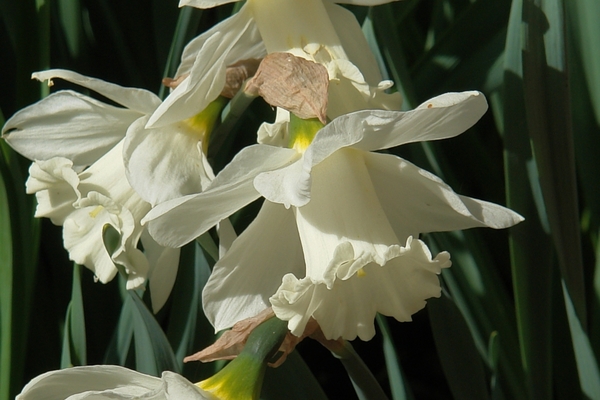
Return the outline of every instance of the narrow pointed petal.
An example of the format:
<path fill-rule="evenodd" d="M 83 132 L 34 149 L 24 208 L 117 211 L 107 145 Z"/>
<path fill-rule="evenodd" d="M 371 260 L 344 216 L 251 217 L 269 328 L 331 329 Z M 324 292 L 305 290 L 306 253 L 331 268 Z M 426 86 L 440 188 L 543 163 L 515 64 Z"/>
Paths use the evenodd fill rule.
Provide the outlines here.
<path fill-rule="evenodd" d="M 376 153 L 364 153 L 366 165 L 379 200 L 400 241 L 404 240 L 409 236 L 416 236 L 423 232 L 446 231 L 478 227 L 505 228 L 514 225 L 523 220 L 522 216 L 504 207 L 491 203 L 458 195 L 438 177 L 396 156 Z"/>
<path fill-rule="evenodd" d="M 201 111 L 212 101 L 217 98 L 223 89 L 226 79 L 226 67 L 236 61 L 264 54 L 259 35 L 246 7 L 242 7 L 240 11 L 233 16 L 221 22 L 189 45 L 183 55 L 183 66 L 178 70 L 177 74 L 189 74 L 169 95 L 152 115 L 148 123 L 149 128 L 164 126 L 192 117 Z"/>
<path fill-rule="evenodd" d="M 217 331 L 228 328 L 239 321 L 256 315 L 270 306 L 269 298 L 278 288 L 285 273 L 303 274 L 304 264 L 300 242 L 294 219 L 294 213 L 280 205 L 265 201 L 257 217 L 235 241 L 230 249 L 216 264 L 203 292 L 203 302 L 205 314 Z"/>
<path fill-rule="evenodd" d="M 336 279 L 330 289 L 324 282 L 308 277 L 299 280 L 292 274 L 286 275 L 280 288 L 270 300 L 274 311 L 278 318 L 289 321 L 288 327 L 295 336 L 301 335 L 308 321 L 312 317 L 317 321 L 326 338 L 353 340 L 358 336 L 363 340 L 369 340 L 375 335 L 374 320 L 377 313 L 394 317 L 399 321 L 411 321 L 411 315 L 423 308 L 428 298 L 439 297 L 441 290 L 437 275 L 445 268 L 450 267 L 449 254 L 444 252 L 432 259 L 431 253 L 422 241 L 409 239 L 399 255 L 381 266 L 371 262 L 359 272 L 345 279 Z"/>
<path fill-rule="evenodd" d="M 180 249 L 177 249 L 161 246 L 151 237 L 147 231 L 143 231 L 141 239 L 144 248 L 144 252 L 148 260 L 150 268 L 148 275 L 150 293 L 153 312 L 156 313 L 164 306 L 170 294 L 176 279 L 179 263 L 180 253 Z"/>
<path fill-rule="evenodd" d="M 457 136 L 475 124 L 487 110 L 487 103 L 485 98 L 480 92 L 448 93 L 432 98 L 415 109 L 407 112 L 374 110 L 360 111 L 340 116 L 324 127 L 317 135 L 327 136 L 334 134 L 345 134 L 362 137 L 353 146 L 368 151 L 384 149 L 418 141 L 438 140 Z"/>
<path fill-rule="evenodd" d="M 151 113 L 160 105 L 161 101 L 156 95 L 149 91 L 144 89 L 124 87 L 97 79 L 84 76 L 69 70 L 55 69 L 51 70 L 41 71 L 32 74 L 32 78 L 42 81 L 51 80 L 55 78 L 60 78 L 79 85 L 94 91 L 129 109 L 137 112 L 141 114 L 147 114 Z"/>
<path fill-rule="evenodd" d="M 244 206 L 257 199 L 260 195 L 253 186 L 254 177 L 263 172 L 281 168 L 295 161 L 298 157 L 298 153 L 294 150 L 262 145 L 252 145 L 239 152 L 229 164 L 217 175 L 212 183 L 200 194 L 190 195 L 167 201 L 156 206 L 150 211 L 141 222 L 148 223 L 148 230 L 157 242 L 168 247 L 179 247 L 193 240 L 219 222 Z"/>
<path fill-rule="evenodd" d="M 353 13 L 346 9 L 329 2 L 325 2 L 325 6 L 330 19 L 335 28 L 342 45 L 348 57 L 349 61 L 359 69 L 364 77 L 365 81 L 371 85 L 377 85 L 382 79 L 380 71 L 374 56 L 367 42 L 360 26 Z"/>
<path fill-rule="evenodd" d="M 32 160 L 47 160 L 54 157 L 70 158 L 76 166 L 86 166 L 93 163 L 123 138 L 129 125 L 142 115 L 137 112 L 111 106 L 75 92 L 71 91 L 62 91 L 53 94 L 38 102 L 21 110 L 6 122 L 3 128 L 3 138 L 19 153 Z"/>
<path fill-rule="evenodd" d="M 149 129 L 144 128 L 149 117 L 143 117 L 134 122 L 130 127 L 127 133 L 123 154 L 128 180 L 137 193 L 146 201 L 153 205 L 175 198 L 200 192 L 209 183 L 213 176 L 212 170 L 206 159 L 201 147 L 203 137 L 199 137 L 183 122 L 159 128 Z"/>

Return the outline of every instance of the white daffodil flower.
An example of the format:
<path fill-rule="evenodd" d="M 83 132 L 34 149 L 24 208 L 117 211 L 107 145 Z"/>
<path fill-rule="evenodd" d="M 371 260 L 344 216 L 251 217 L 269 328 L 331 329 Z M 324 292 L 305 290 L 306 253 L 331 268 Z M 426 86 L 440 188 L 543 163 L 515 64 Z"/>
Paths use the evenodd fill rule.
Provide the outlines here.
<path fill-rule="evenodd" d="M 177 400 L 188 399 L 206 400 L 215 398 L 214 396 L 196 386 L 180 375 L 167 371 L 163 372 L 161 378 L 143 374 L 120 366 L 100 365 L 76 367 L 48 372 L 35 378 L 27 384 L 15 400 L 81 400 L 85 399 L 104 400 L 129 400 L 133 399 L 146 400 Z"/>
<path fill-rule="evenodd" d="M 72 91 L 60 91 L 16 113 L 3 127 L 3 137 L 13 148 L 34 162 L 27 185 L 28 193 L 35 193 L 38 201 L 36 216 L 52 218 L 53 223 L 64 226 L 64 243 L 72 260 L 91 269 L 104 284 L 116 275 L 115 263 L 123 266 L 128 274 L 128 289 L 140 288 L 149 276 L 152 301 L 154 310 L 160 309 L 167 299 L 175 280 L 179 256 L 179 250 L 159 246 L 142 228 L 140 221 L 151 206 L 165 200 L 201 191 L 214 177 L 206 158 L 207 134 L 220 114 L 224 100 L 220 99 L 197 111 L 194 117 L 155 129 L 144 128 L 150 114 L 162 103 L 158 97 L 146 90 L 122 87 L 65 70 L 50 70 L 33 74 L 39 81 L 61 78 L 92 90 L 125 107 L 111 106 Z M 120 233 L 120 244 L 111 256 L 104 248 L 102 237 L 103 227 L 108 223 Z M 144 246 L 145 256 L 137 248 L 140 237 Z"/>
<path fill-rule="evenodd" d="M 250 0 L 233 16 L 223 21 L 190 42 L 185 48 L 177 76 L 185 76 L 181 84 L 173 90 L 148 121 L 148 127 L 157 127 L 194 116 L 194 107 L 206 105 L 218 96 L 225 82 L 225 68 L 237 60 L 252 58 L 262 58 L 266 53 L 287 52 L 322 64 L 327 68 L 331 80 L 329 93 L 328 116 L 331 120 L 341 114 L 367 108 L 400 109 L 401 97 L 399 93 L 389 94 L 383 92 L 393 84 L 389 81 L 382 81 L 378 66 L 359 25 L 352 13 L 330 1 L 314 0 Z M 231 2 L 226 1 L 181 0 L 179 5 L 208 8 Z M 372 5 L 381 4 L 388 1 L 335 1 L 341 3 Z"/>
<path fill-rule="evenodd" d="M 289 328 L 296 335 L 301 334 L 309 317 L 316 318 L 327 338 L 368 339 L 374 334 L 373 319 L 377 311 L 404 321 L 425 305 L 425 299 L 440 294 L 437 274 L 450 264 L 447 252 L 432 257 L 426 246 L 417 239 L 420 233 L 481 227 L 506 228 L 521 221 L 523 217 L 499 205 L 459 195 L 437 177 L 396 156 L 371 152 L 413 142 L 454 137 L 472 126 L 487 110 L 487 102 L 479 91 L 440 95 L 407 112 L 374 110 L 356 112 L 340 116 L 319 130 L 312 140 L 310 134 L 282 141 L 292 149 L 260 144 L 243 149 L 201 194 L 187 196 L 160 204 L 146 215 L 150 233 L 160 244 L 176 247 L 189 242 L 229 215 L 262 195 L 266 200 L 257 217 L 217 263 L 203 293 L 205 312 L 218 331 L 272 306 L 278 317 L 289 321 Z"/>

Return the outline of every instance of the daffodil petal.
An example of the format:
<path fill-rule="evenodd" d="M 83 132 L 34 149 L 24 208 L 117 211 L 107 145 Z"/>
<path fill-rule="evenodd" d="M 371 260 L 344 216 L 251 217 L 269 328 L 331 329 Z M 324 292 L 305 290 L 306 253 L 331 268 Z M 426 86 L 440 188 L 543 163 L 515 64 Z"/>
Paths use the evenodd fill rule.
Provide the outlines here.
<path fill-rule="evenodd" d="M 148 122 L 147 127 L 158 127 L 178 122 L 194 116 L 201 111 L 212 101 L 217 98 L 223 89 L 225 82 L 225 70 L 227 66 L 239 60 L 255 57 L 259 57 L 264 54 L 264 48 L 260 42 L 260 37 L 253 20 L 250 16 L 247 7 L 243 6 L 238 13 L 220 23 L 188 45 L 183 55 L 183 66 L 178 70 L 177 74 L 189 74 L 169 95 L 153 114 Z M 188 65 L 193 58 L 193 64 Z"/>
<path fill-rule="evenodd" d="M 16 400 L 51 400 L 56 399 L 79 400 L 87 399 L 102 400 L 131 400 L 135 399 L 148 400 L 211 399 L 209 395 L 178 374 L 167 371 L 163 372 L 161 379 L 122 367 L 111 365 L 98 365 L 75 367 L 52 371 L 42 374 L 30 381 L 16 398 Z"/>
<path fill-rule="evenodd" d="M 30 166 L 29 171 L 30 175 L 26 183 L 26 189 L 28 194 L 35 193 L 37 202 L 35 217 L 49 217 L 55 225 L 62 225 L 65 219 L 74 209 L 73 204 L 82 197 L 78 189 L 79 182 L 79 178 L 77 174 L 73 169 L 72 162 L 65 158 L 56 157 L 45 161 L 39 161 L 35 162 Z"/>
<path fill-rule="evenodd" d="M 124 87 L 98 79 L 85 76 L 68 70 L 57 69 L 42 71 L 31 74 L 33 78 L 42 81 L 50 80 L 56 78 L 63 79 L 94 91 L 127 108 L 142 114 L 148 114 L 153 112 L 155 108 L 159 106 L 162 101 L 153 93 L 144 89 Z"/>
<path fill-rule="evenodd" d="M 217 331 L 228 328 L 240 320 L 254 316 L 270 306 L 268 299 L 277 289 L 285 272 L 301 274 L 304 270 L 304 265 L 301 246 L 294 220 L 294 213 L 280 205 L 265 201 L 257 217 L 235 241 L 230 249 L 216 264 L 203 292 L 203 302 L 205 314 Z"/>
<path fill-rule="evenodd" d="M 396 234 L 401 241 L 410 236 L 415 236 L 423 232 L 446 231 L 479 227 L 504 228 L 514 225 L 524 219 L 516 213 L 499 205 L 458 195 L 438 177 L 396 156 L 376 153 L 364 153 L 365 162 L 379 200 Z"/>
<path fill-rule="evenodd" d="M 382 266 L 371 263 L 347 279 L 336 279 L 330 290 L 324 282 L 308 277 L 300 279 L 291 274 L 286 275 L 280 288 L 270 299 L 274 311 L 278 318 L 289 321 L 288 327 L 294 335 L 301 335 L 308 321 L 312 316 L 317 321 L 326 338 L 353 340 L 358 336 L 363 340 L 369 340 L 375 335 L 374 320 L 377 313 L 394 317 L 400 321 L 411 321 L 411 315 L 423 308 L 427 298 L 439 297 L 441 290 L 437 275 L 445 268 L 450 267 L 449 254 L 445 252 L 438 254 L 433 260 L 429 250 L 422 241 L 409 239 L 399 255 Z"/>
<path fill-rule="evenodd" d="M 190 194 L 199 193 L 203 187 L 208 185 L 213 175 L 212 170 L 206 159 L 201 147 L 201 139 L 193 135 L 183 122 L 152 129 L 145 128 L 148 117 L 137 119 L 129 128 L 125 142 L 123 154 L 128 179 L 131 185 L 142 198 L 153 205 L 175 198 Z"/>
<path fill-rule="evenodd" d="M 161 246 L 151 237 L 147 231 L 143 231 L 141 239 L 144 248 L 144 252 L 149 262 L 149 268 L 148 276 L 150 293 L 153 312 L 156 313 L 164 306 L 170 294 L 176 279 L 178 269 L 180 254 L 180 249 L 177 249 Z"/>
<path fill-rule="evenodd" d="M 220 221 L 251 202 L 260 196 L 252 184 L 255 177 L 262 172 L 281 168 L 295 161 L 298 157 L 297 152 L 293 150 L 261 145 L 254 145 L 245 148 L 237 154 L 231 162 L 218 174 L 210 185 L 200 194 L 190 195 L 167 201 L 156 206 L 150 211 L 141 222 L 148 223 L 148 230 L 157 242 L 168 247 L 179 247 L 193 240 L 216 224 Z M 198 222 L 190 224 L 190 220 Z"/>
<path fill-rule="evenodd" d="M 203 9 L 211 8 L 225 4 L 239 1 L 241 0 L 180 0 L 179 7 L 188 6 Z"/>
<path fill-rule="evenodd" d="M 61 91 L 51 95 L 40 101 L 19 111 L 7 121 L 3 128 L 3 138 L 19 153 L 32 160 L 47 160 L 54 157 L 64 157 L 70 159 L 77 166 L 85 166 L 93 163 L 123 138 L 129 125 L 142 115 L 137 112 L 111 106 L 72 91 Z"/>
<path fill-rule="evenodd" d="M 462 133 L 478 121 L 487 109 L 487 103 L 484 96 L 478 92 L 448 93 L 432 98 L 415 109 L 407 112 L 376 110 L 365 110 L 343 115 L 335 119 L 316 134 L 315 141 L 319 136 L 344 135 L 352 136 L 355 141 L 352 145 L 357 148 L 368 151 L 384 149 L 414 142 L 436 140 L 454 137 Z"/>
<path fill-rule="evenodd" d="M 338 34 L 338 36 L 350 62 L 356 66 L 361 72 L 364 77 L 365 81 L 371 85 L 377 85 L 382 79 L 377 63 L 363 33 L 361 28 L 353 13 L 342 7 L 325 1 L 325 6 L 327 10 L 329 17 Z"/>

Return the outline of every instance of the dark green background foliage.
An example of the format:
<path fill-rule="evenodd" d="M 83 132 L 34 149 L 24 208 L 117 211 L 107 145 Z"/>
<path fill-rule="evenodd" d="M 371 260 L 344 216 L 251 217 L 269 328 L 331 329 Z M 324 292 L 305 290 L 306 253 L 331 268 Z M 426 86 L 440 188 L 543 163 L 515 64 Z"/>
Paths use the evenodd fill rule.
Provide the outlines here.
<path fill-rule="evenodd" d="M 448 91 L 479 90 L 485 93 L 491 108 L 477 125 L 457 138 L 438 142 L 412 144 L 390 151 L 440 176 L 459 193 L 510 206 L 527 219 L 521 224 L 504 232 L 480 229 L 422 236 L 434 251 L 448 250 L 454 265 L 442 273 L 443 298 L 430 300 L 426 309 L 416 314 L 411 324 L 378 317 L 378 334 L 372 341 L 352 343 L 388 395 L 395 399 L 557 399 L 600 398 L 600 377 L 596 360 L 600 352 L 600 270 L 599 259 L 600 187 L 597 174 L 600 169 L 600 51 L 598 47 L 600 4 L 594 0 L 563 1 L 559 0 L 407 0 L 375 7 L 352 7 L 377 55 L 384 75 L 394 80 L 408 110 L 431 97 Z M 153 317 L 137 294 L 125 292 L 119 278 L 105 285 L 93 282 L 92 272 L 69 261 L 62 245 L 61 228 L 32 217 L 36 200 L 23 192 L 29 163 L 2 142 L 0 205 L 0 400 L 13 398 L 27 381 L 42 372 L 72 365 L 118 363 L 153 375 L 170 368 L 195 381 L 212 375 L 222 363 L 182 365 L 181 359 L 214 341 L 212 329 L 201 313 L 200 294 L 214 260 L 197 244 L 188 245 L 184 250 L 176 286 L 165 308 Z M 231 14 L 239 3 L 208 10 L 178 9 L 176 0 L 117 1 L 97 0 L 0 0 L 1 120 L 48 94 L 48 87 L 30 79 L 31 72 L 49 68 L 64 68 L 126 86 L 137 86 L 165 95 L 160 83 L 163 76 L 173 76 L 184 43 Z M 342 364 L 318 344 L 307 339 L 281 369 L 267 372 L 263 398 L 316 398 L 326 396 L 334 400 L 357 397 Z M 241 147 L 253 143 L 259 122 L 275 118 L 272 109 L 258 100 L 228 132 L 232 140 L 214 156 L 213 165 L 220 169 Z M 233 222 L 239 233 L 257 212 L 256 203 L 234 216 Z M 57 80 L 52 90 L 74 87 Z"/>

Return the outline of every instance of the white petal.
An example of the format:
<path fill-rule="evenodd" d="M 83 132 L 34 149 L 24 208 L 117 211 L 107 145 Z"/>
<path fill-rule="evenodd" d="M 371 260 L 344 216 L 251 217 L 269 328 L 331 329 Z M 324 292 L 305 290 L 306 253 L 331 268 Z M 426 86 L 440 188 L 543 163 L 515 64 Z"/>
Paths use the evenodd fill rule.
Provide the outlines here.
<path fill-rule="evenodd" d="M 164 371 L 161 378 L 146 375 L 120 366 L 101 365 L 97 366 L 90 366 L 76 367 L 53 371 L 38 376 L 25 386 L 22 392 L 17 396 L 17 400 L 53 400 L 57 399 L 80 400 L 84 399 L 91 400 L 134 400 L 166 400 L 195 399 L 199 400 L 212 398 L 209 394 L 194 385 L 186 379 L 179 375 L 168 371 Z"/>
<path fill-rule="evenodd" d="M 257 176 L 254 183 L 257 190 L 267 199 L 273 202 L 299 207 L 307 204 L 310 199 L 311 175 L 312 168 L 343 147 L 348 147 L 362 140 L 362 134 L 359 129 L 344 130 L 328 129 L 329 124 L 318 132 L 310 145 L 302 156 L 302 159 L 288 167 L 263 173 Z"/>
<path fill-rule="evenodd" d="M 252 184 L 255 177 L 262 172 L 284 167 L 297 159 L 298 155 L 294 150 L 262 145 L 252 145 L 239 152 L 229 164 L 218 174 L 210 185 L 202 193 L 195 195 L 190 195 L 164 202 L 154 207 L 141 222 L 148 223 L 148 228 L 150 233 L 158 243 L 170 247 L 180 247 L 194 239 L 222 220 L 259 197 L 259 193 L 254 188 Z"/>
<path fill-rule="evenodd" d="M 148 122 L 148 127 L 157 127 L 174 123 L 192 117 L 204 109 L 208 104 L 219 96 L 225 84 L 225 68 L 236 61 L 257 56 L 264 54 L 259 35 L 245 5 L 240 11 L 233 16 L 221 22 L 189 45 L 184 53 L 182 67 L 177 71 L 178 75 L 190 73 L 169 95 L 153 114 Z M 189 66 L 189 61 L 193 55 L 193 65 Z M 195 51 L 200 45 L 200 49 Z"/>
<path fill-rule="evenodd" d="M 395 1 L 399 1 L 397 0 L 325 0 L 328 1 L 333 2 L 341 4 L 350 4 L 357 5 L 372 6 L 384 4 L 389 3 Z"/>
<path fill-rule="evenodd" d="M 157 313 L 165 304 L 170 294 L 176 279 L 178 269 L 180 254 L 180 249 L 176 249 L 162 246 L 155 242 L 148 232 L 144 231 L 141 238 L 145 254 L 148 260 L 150 266 L 150 270 L 148 276 L 152 307 L 154 313 Z"/>
<path fill-rule="evenodd" d="M 411 315 L 423 308 L 428 297 L 439 297 L 441 291 L 438 276 L 442 268 L 450 267 L 449 254 L 445 252 L 441 253 L 432 260 L 430 252 L 423 242 L 409 238 L 398 257 L 392 259 L 382 266 L 370 263 L 357 273 L 347 279 L 336 279 L 330 290 L 323 282 L 307 277 L 300 280 L 290 274 L 285 276 L 282 285 L 274 296 L 270 299 L 274 311 L 278 318 L 289 321 L 288 326 L 292 333 L 298 336 L 303 332 L 307 322 L 312 316 L 318 322 L 326 338 L 353 340 L 357 336 L 364 340 L 369 340 L 375 335 L 374 320 L 377 313 L 394 317 L 400 321 L 411 321 Z"/>
<path fill-rule="evenodd" d="M 113 101 L 141 114 L 147 114 L 151 113 L 160 105 L 161 101 L 156 95 L 149 91 L 144 89 L 124 87 L 97 79 L 84 76 L 69 70 L 56 69 L 37 72 L 32 74 L 32 78 L 42 81 L 60 78 L 79 85 L 94 91 Z"/>
<path fill-rule="evenodd" d="M 187 126 L 185 122 L 154 129 L 144 129 L 148 116 L 134 122 L 128 130 L 123 153 L 129 181 L 139 195 L 145 200 L 153 205 L 178 197 L 199 192 L 207 185 L 213 175 L 212 170 L 206 171 L 207 160 L 200 146 L 204 137 L 200 137 Z"/>
<path fill-rule="evenodd" d="M 330 19 L 333 24 L 344 49 L 350 62 L 356 66 L 361 72 L 367 83 L 373 86 L 378 84 L 382 79 L 376 60 L 367 42 L 360 26 L 353 13 L 346 9 L 331 3 L 325 2 L 325 6 Z"/>
<path fill-rule="evenodd" d="M 17 397 L 17 400 L 46 400 L 64 399 L 70 396 L 87 391 L 100 391 L 113 388 L 126 387 L 130 388 L 132 394 L 137 393 L 142 394 L 160 387 L 161 379 L 147 375 L 119 366 L 103 365 L 99 366 L 92 366 L 76 367 L 48 372 L 38 376 L 28 383 Z"/>
<path fill-rule="evenodd" d="M 128 210 L 120 206 L 107 197 L 95 192 L 90 192 L 85 198 L 81 199 L 76 210 L 67 217 L 64 223 L 63 234 L 65 248 L 69 251 L 70 259 L 92 270 L 100 281 L 105 283 L 111 280 L 117 272 L 114 262 L 123 265 L 131 276 L 130 288 L 139 287 L 146 277 L 149 267 L 147 261 L 140 251 L 136 248 L 137 240 L 133 235 L 135 227 L 134 218 Z M 120 233 L 121 240 L 118 247 L 113 254 L 113 259 L 104 246 L 102 236 L 104 224 L 110 224 Z"/>
<path fill-rule="evenodd" d="M 55 157 L 64 157 L 72 160 L 75 165 L 82 166 L 90 165 L 98 159 L 123 138 L 128 127 L 134 120 L 140 117 L 140 113 L 129 110 L 111 106 L 72 91 L 62 91 L 53 94 L 38 102 L 21 110 L 8 120 L 3 128 L 3 136 L 14 149 L 28 158 L 34 160 L 45 160 Z"/>
<path fill-rule="evenodd" d="M 241 0 L 180 0 L 179 7 L 188 6 L 194 7 L 202 9 L 210 8 L 229 3 L 240 1 Z"/>
<path fill-rule="evenodd" d="M 317 135 L 328 136 L 334 134 L 340 135 L 345 134 L 360 138 L 353 146 L 367 151 L 383 149 L 419 141 L 437 140 L 457 136 L 477 122 L 487 109 L 487 103 L 483 94 L 476 92 L 464 92 L 460 93 L 447 93 L 429 100 L 413 110 L 407 112 L 374 110 L 359 111 L 340 116 L 324 127 Z"/>
<path fill-rule="evenodd" d="M 286 273 L 303 273 L 304 265 L 297 229 L 294 224 L 294 216 L 292 211 L 286 209 L 282 206 L 265 201 L 257 217 L 233 243 L 232 247 L 216 264 L 203 292 L 203 303 L 205 314 L 217 331 L 228 328 L 240 320 L 254 316 L 270 306 L 268 299 L 277 289 Z"/>
<path fill-rule="evenodd" d="M 79 178 L 73 168 L 72 162 L 64 158 L 54 158 L 49 160 L 35 162 L 30 166 L 29 173 L 30 175 L 26 183 L 27 194 L 35 193 L 37 201 L 35 216 L 50 218 L 55 225 L 62 225 L 65 219 L 74 209 L 73 204 L 82 197 L 78 189 L 79 182 Z"/>
<path fill-rule="evenodd" d="M 361 151 L 350 149 L 341 149 L 314 168 L 311 201 L 306 205 L 296 209 L 296 220 L 302 243 L 306 265 L 306 276 L 326 283 L 330 287 L 337 273 L 338 278 L 345 279 L 367 264 L 372 262 L 382 265 L 399 254 L 400 248 L 396 237 L 378 200 L 365 165 Z"/>
<path fill-rule="evenodd" d="M 391 224 L 400 240 L 426 232 L 455 230 L 476 227 L 506 228 L 523 220 L 521 216 L 508 209 L 498 205 L 458 195 L 438 177 L 396 156 L 374 153 L 364 153 L 365 162 L 379 200 Z"/>

